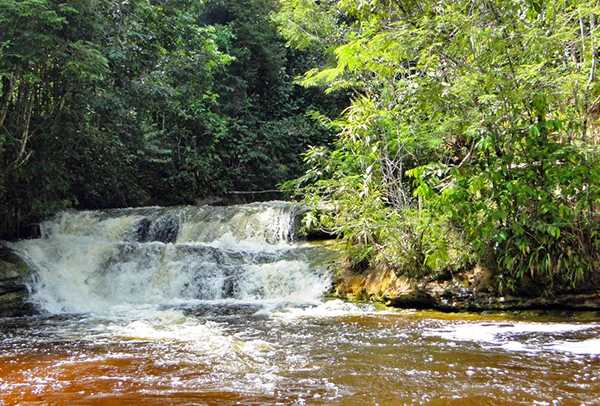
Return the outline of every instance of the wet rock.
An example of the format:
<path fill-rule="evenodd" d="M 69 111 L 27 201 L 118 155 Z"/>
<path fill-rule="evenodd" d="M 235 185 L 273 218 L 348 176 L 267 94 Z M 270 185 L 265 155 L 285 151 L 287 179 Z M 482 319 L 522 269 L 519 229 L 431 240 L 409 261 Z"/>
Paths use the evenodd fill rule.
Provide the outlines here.
<path fill-rule="evenodd" d="M 148 237 L 149 241 L 157 241 L 165 243 L 172 243 L 176 241 L 179 230 L 179 222 L 178 218 L 172 215 L 164 215 L 153 221 L 151 225 L 148 233 Z"/>
<path fill-rule="evenodd" d="M 159 217 L 154 220 L 144 218 L 137 223 L 133 231 L 134 236 L 133 239 L 138 242 L 154 242 L 173 243 L 176 241 L 180 225 L 179 220 L 176 216 L 167 214 Z"/>
<path fill-rule="evenodd" d="M 234 297 L 237 288 L 237 284 L 239 276 L 232 267 L 225 270 L 225 278 L 223 282 L 222 295 L 223 298 L 230 298 Z"/>
<path fill-rule="evenodd" d="M 380 268 L 361 273 L 357 273 L 350 271 L 346 271 L 340 275 L 334 283 L 334 295 L 341 297 L 356 300 L 369 300 L 383 302 L 387 302 L 393 298 L 409 294 L 417 289 L 416 283 L 408 278 L 403 276 L 397 276 L 393 270 Z"/>
<path fill-rule="evenodd" d="M 410 292 L 390 298 L 387 301 L 390 306 L 405 308 L 413 308 L 417 309 L 430 308 L 435 307 L 437 303 L 436 297 L 432 296 L 428 291 L 420 289 L 416 289 Z"/>
<path fill-rule="evenodd" d="M 0 317 L 7 317 L 28 315 L 34 312 L 33 306 L 28 302 L 29 294 L 26 282 L 31 276 L 27 266 L 22 260 L 7 248 L 0 247 Z"/>
<path fill-rule="evenodd" d="M 149 231 L 152 221 L 146 218 L 143 218 L 136 224 L 134 232 L 134 240 L 140 242 L 148 241 L 147 240 Z"/>
<path fill-rule="evenodd" d="M 595 310 L 600 310 L 600 292 L 564 294 L 551 297 L 535 297 L 501 296 L 492 289 L 492 274 L 487 270 L 477 267 L 471 271 L 453 275 L 450 280 L 423 281 L 396 275 L 394 271 L 389 269 L 374 269 L 358 274 L 347 271 L 343 272 L 335 282 L 333 295 L 347 300 L 366 300 L 385 303 L 390 306 L 405 308 L 427 308 L 445 311 L 521 310 L 538 309 Z"/>

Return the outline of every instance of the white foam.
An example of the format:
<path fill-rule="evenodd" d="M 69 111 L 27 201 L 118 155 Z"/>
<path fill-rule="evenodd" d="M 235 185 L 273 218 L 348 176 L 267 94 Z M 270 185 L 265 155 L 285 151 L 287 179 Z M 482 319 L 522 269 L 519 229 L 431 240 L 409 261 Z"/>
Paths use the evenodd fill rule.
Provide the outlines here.
<path fill-rule="evenodd" d="M 564 352 L 568 352 L 576 354 L 595 355 L 600 355 L 600 339 L 588 339 L 581 341 L 560 341 L 546 347 L 546 348 L 558 351 Z"/>
<path fill-rule="evenodd" d="M 386 312 L 377 311 L 373 305 L 369 304 L 362 305 L 345 302 L 338 299 L 323 302 L 315 306 L 303 307 L 298 307 L 288 308 L 278 311 L 273 314 L 274 317 L 286 320 L 294 320 L 304 318 L 331 318 L 347 316 L 361 316 L 371 314 L 382 314 Z"/>
<path fill-rule="evenodd" d="M 307 263 L 299 261 L 291 261 L 283 260 L 266 264 L 245 266 L 246 270 L 241 276 L 239 284 L 238 298 L 243 300 L 280 299 L 288 302 L 305 303 L 317 303 L 330 285 L 330 275 L 319 275 L 311 272 Z"/>
<path fill-rule="evenodd" d="M 253 238 L 247 237 L 240 239 L 234 236 L 232 232 L 226 232 L 222 235 L 217 237 L 212 241 L 199 243 L 200 244 L 206 246 L 228 250 L 235 250 L 249 252 L 267 252 L 272 253 L 281 250 L 289 250 L 295 246 L 284 240 L 280 240 L 271 244 L 265 244 L 264 240 L 260 238 Z"/>
<path fill-rule="evenodd" d="M 101 212 L 89 211 L 67 211 L 61 213 L 53 220 L 42 223 L 41 227 L 43 236 L 49 238 L 56 236 L 77 236 L 92 237 L 97 240 L 104 240 L 115 241 L 122 240 L 125 235 L 137 221 L 144 217 L 136 214 L 102 218 Z"/>
<path fill-rule="evenodd" d="M 507 351 L 526 352 L 538 352 L 546 350 L 551 350 L 573 352 L 568 348 L 589 351 L 592 345 L 599 341 L 589 340 L 577 342 L 561 342 L 557 344 L 548 345 L 544 343 L 544 338 L 552 339 L 552 335 L 559 334 L 575 333 L 600 327 L 598 324 L 543 323 L 535 323 L 515 322 L 513 323 L 466 323 L 453 325 L 438 329 L 428 329 L 424 332 L 424 336 L 435 336 L 451 341 L 476 342 L 484 345 L 503 349 Z M 539 340 L 535 341 L 525 339 L 530 335 Z"/>
<path fill-rule="evenodd" d="M 220 208 L 216 208 L 208 206 L 183 210 L 182 216 L 185 220 L 176 241 L 180 243 L 195 242 L 202 242 L 233 245 L 237 246 L 241 243 L 251 247 L 257 244 L 275 244 L 292 241 L 294 232 L 294 222 L 300 206 L 284 202 L 258 203 Z"/>
<path fill-rule="evenodd" d="M 222 299 L 232 296 L 238 300 L 273 303 L 316 303 L 330 285 L 330 277 L 324 272 L 313 269 L 309 258 L 302 251 L 292 252 L 301 246 L 289 242 L 293 230 L 297 206 L 283 201 L 227 207 L 185 207 L 169 209 L 145 208 L 104 212 L 65 212 L 43 225 L 43 239 L 19 241 L 11 246 L 35 268 L 37 277 L 32 286 L 32 301 L 50 313 L 94 313 L 107 315 L 121 312 L 129 307 L 150 306 Z M 180 222 L 177 244 L 165 244 L 161 242 L 135 242 L 140 220 L 154 221 L 165 216 L 176 217 Z M 285 260 L 291 253 L 295 260 Z"/>
<path fill-rule="evenodd" d="M 184 353 L 191 357 L 196 357 L 220 360 L 221 368 L 227 366 L 226 359 L 229 363 L 258 364 L 265 362 L 273 348 L 271 344 L 263 340 L 247 339 L 238 335 L 230 335 L 219 323 L 208 321 L 202 322 L 192 317 L 185 316 L 182 312 L 174 310 L 148 312 L 141 319 L 137 313 L 138 319 L 118 324 L 113 323 L 108 325 L 106 329 L 112 337 L 118 337 L 129 340 L 150 342 L 167 345 L 179 356 Z M 240 366 L 231 364 L 232 370 L 238 370 Z"/>

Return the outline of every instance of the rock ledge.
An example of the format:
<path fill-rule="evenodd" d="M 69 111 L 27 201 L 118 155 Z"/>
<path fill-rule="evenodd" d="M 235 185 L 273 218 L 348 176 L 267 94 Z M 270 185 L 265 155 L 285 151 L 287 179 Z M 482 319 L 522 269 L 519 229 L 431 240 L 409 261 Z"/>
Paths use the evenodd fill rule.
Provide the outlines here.
<path fill-rule="evenodd" d="M 416 281 L 405 276 L 398 276 L 393 270 L 387 269 L 368 270 L 360 274 L 345 270 L 334 282 L 333 295 L 342 299 L 380 302 L 393 307 L 425 309 L 435 309 L 443 311 L 523 310 L 546 309 L 600 310 L 600 292 L 564 294 L 552 297 L 532 297 L 500 296 L 494 293 L 490 287 L 490 274 L 480 268 L 476 268 L 472 271 L 455 275 L 447 280 Z"/>

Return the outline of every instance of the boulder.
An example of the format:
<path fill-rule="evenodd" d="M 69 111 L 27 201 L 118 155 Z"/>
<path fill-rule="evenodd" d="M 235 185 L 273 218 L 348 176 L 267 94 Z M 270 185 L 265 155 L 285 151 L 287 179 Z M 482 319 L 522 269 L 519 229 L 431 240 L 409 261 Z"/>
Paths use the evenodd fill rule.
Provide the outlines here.
<path fill-rule="evenodd" d="M 152 220 L 144 218 L 139 221 L 134 228 L 132 237 L 134 241 L 141 242 L 154 242 L 173 243 L 176 241 L 179 230 L 179 222 L 178 218 L 172 215 L 164 215 Z"/>
<path fill-rule="evenodd" d="M 149 228 L 147 237 L 146 241 L 156 241 L 166 243 L 173 243 L 176 241 L 179 230 L 179 222 L 178 218 L 172 215 L 164 215 L 153 221 Z"/>
<path fill-rule="evenodd" d="M 8 317 L 28 315 L 32 314 L 34 311 L 32 304 L 28 302 L 29 296 L 29 291 L 27 287 L 27 282 L 31 276 L 28 268 L 24 261 L 6 247 L 0 247 L 0 317 Z"/>
<path fill-rule="evenodd" d="M 136 224 L 134 232 L 134 238 L 132 238 L 136 241 L 141 242 L 147 241 L 149 231 L 151 224 L 151 220 L 147 219 L 148 218 L 143 218 Z"/>

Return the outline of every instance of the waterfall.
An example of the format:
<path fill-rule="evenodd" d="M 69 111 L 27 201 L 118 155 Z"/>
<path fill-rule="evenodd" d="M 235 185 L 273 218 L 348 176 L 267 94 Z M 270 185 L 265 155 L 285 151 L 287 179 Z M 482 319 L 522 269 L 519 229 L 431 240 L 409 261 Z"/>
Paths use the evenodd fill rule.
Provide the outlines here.
<path fill-rule="evenodd" d="M 317 249 L 305 243 L 295 241 L 298 217 L 302 210 L 301 206 L 285 202 L 269 202 L 225 207 L 191 206 L 170 208 L 152 207 L 97 211 L 64 211 L 42 225 L 42 238 L 14 243 L 10 246 L 32 266 L 36 276 L 31 286 L 33 303 L 49 313 L 99 313 L 136 306 L 167 305 L 205 301 L 282 302 L 306 303 L 317 301 L 330 285 L 329 275 L 323 267 L 315 263 Z"/>

